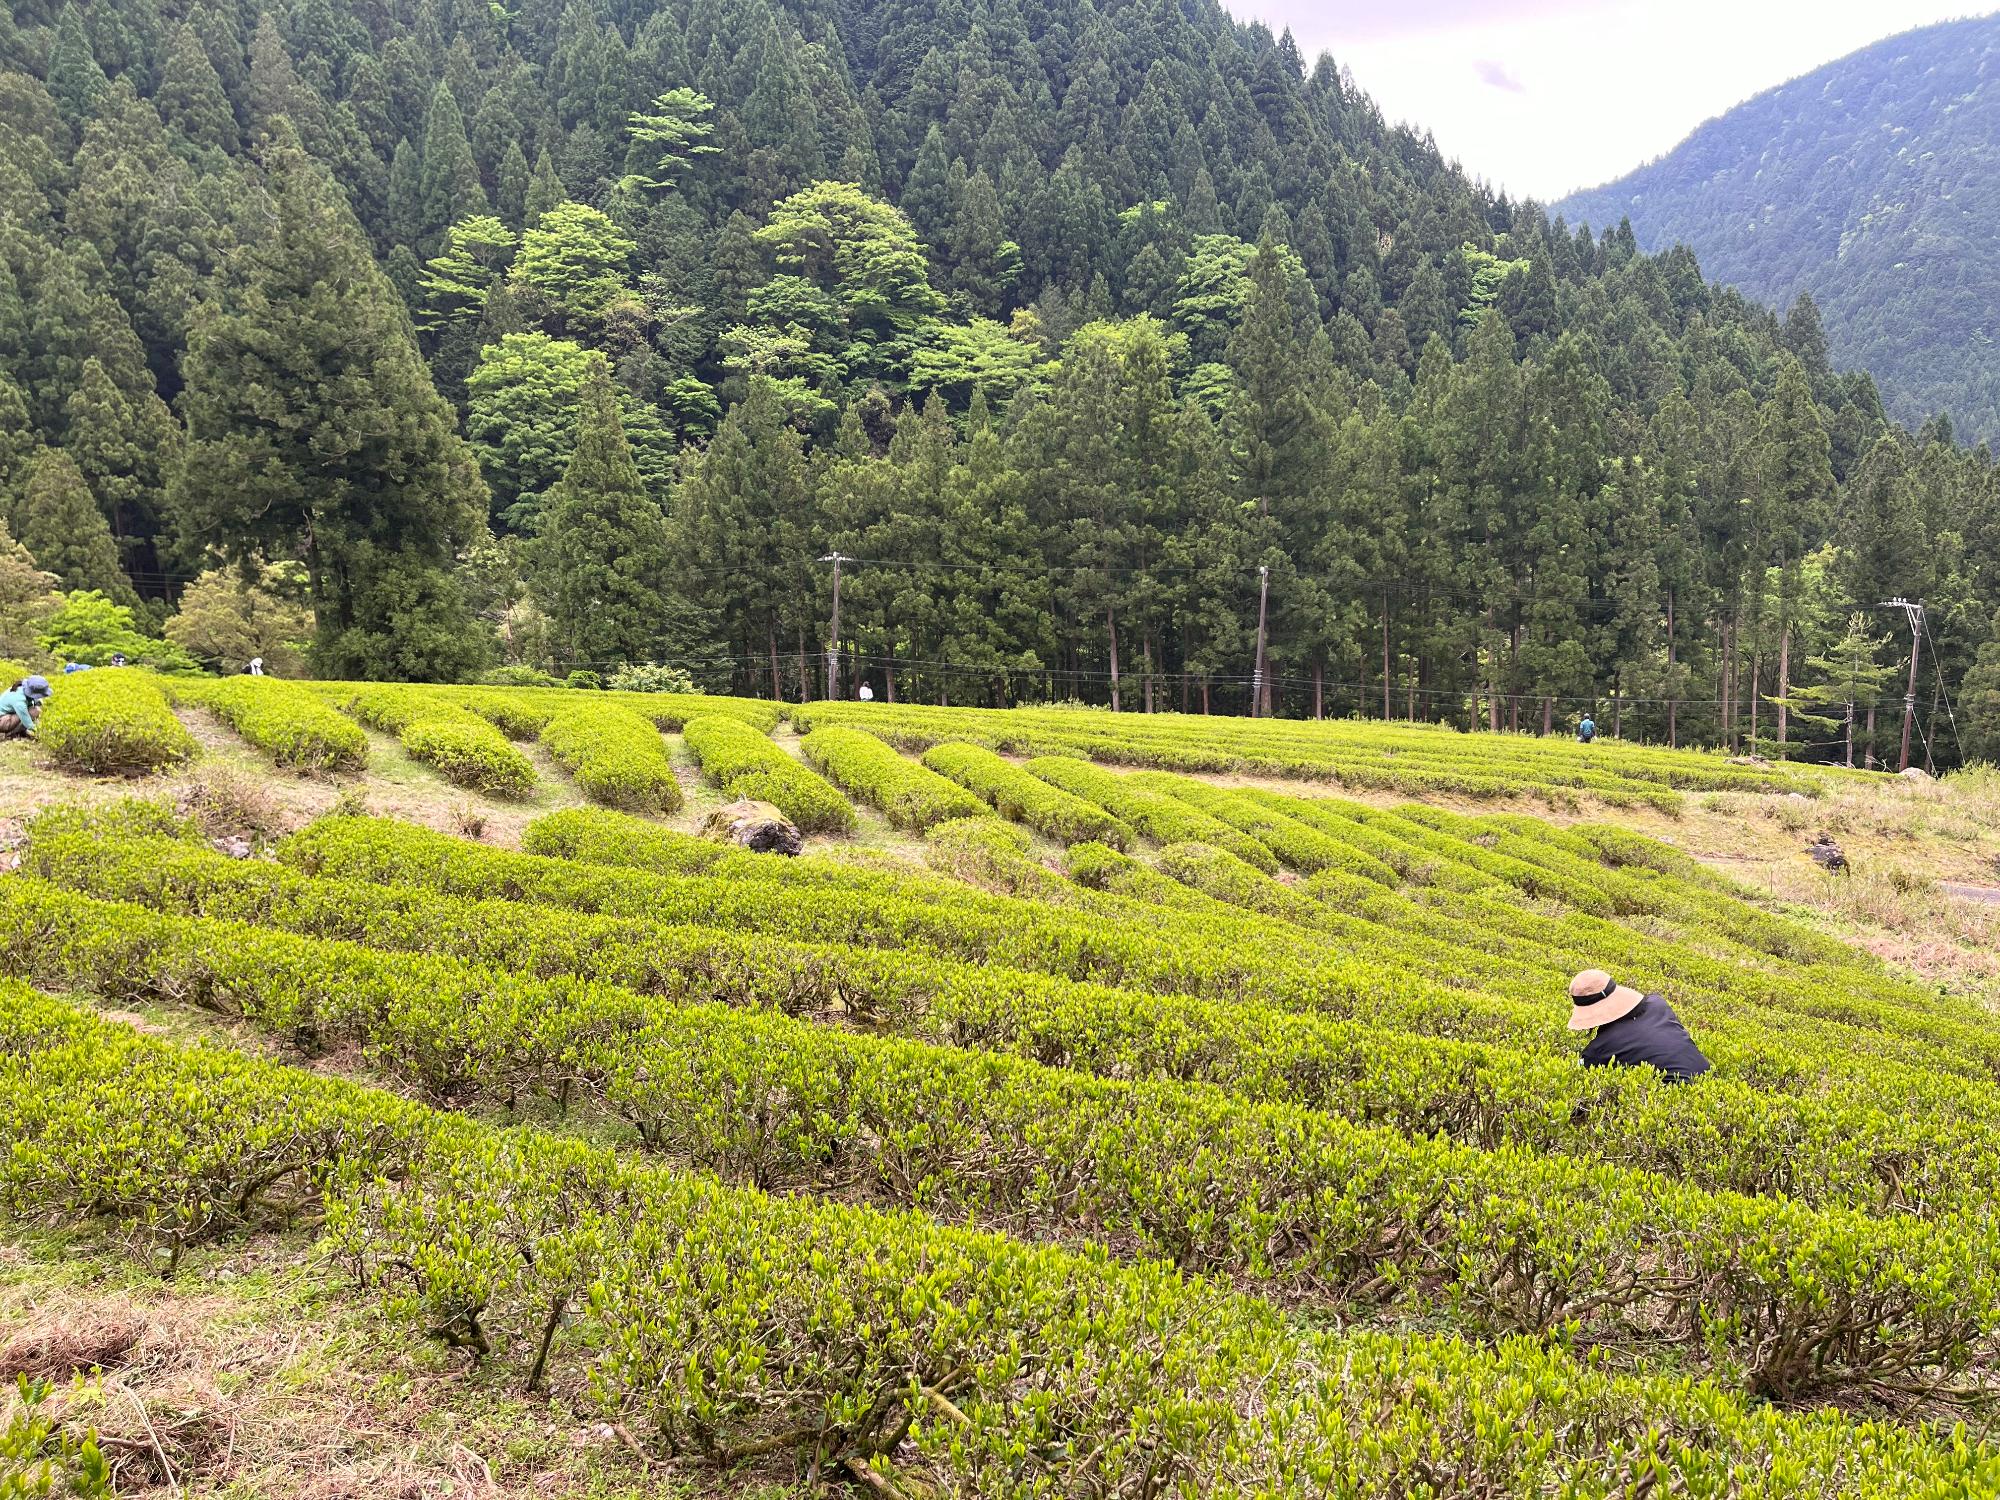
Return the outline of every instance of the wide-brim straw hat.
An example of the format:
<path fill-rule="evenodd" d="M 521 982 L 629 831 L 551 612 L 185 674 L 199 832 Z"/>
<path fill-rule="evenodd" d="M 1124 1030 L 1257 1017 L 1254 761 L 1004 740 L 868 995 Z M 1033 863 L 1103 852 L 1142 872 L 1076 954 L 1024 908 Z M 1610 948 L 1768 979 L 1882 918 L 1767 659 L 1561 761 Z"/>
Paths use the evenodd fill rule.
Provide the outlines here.
<path fill-rule="evenodd" d="M 1568 1028 L 1573 1031 L 1589 1030 L 1619 1020 L 1632 1012 L 1645 998 L 1640 991 L 1616 983 L 1607 971 L 1592 969 L 1581 972 L 1573 979 L 1570 989 L 1574 1007 Z"/>

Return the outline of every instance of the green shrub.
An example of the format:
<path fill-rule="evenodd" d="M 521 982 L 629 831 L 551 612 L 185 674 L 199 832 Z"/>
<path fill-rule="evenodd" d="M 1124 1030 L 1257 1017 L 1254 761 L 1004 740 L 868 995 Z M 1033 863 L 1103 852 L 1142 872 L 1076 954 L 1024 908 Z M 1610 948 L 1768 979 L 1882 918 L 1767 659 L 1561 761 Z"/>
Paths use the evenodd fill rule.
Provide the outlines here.
<path fill-rule="evenodd" d="M 624 866 L 667 874 L 696 873 L 709 870 L 733 852 L 725 844 L 643 821 L 612 810 L 569 808 L 534 819 L 523 832 L 522 849 L 527 854 L 554 859 Z"/>
<path fill-rule="evenodd" d="M 1663 1494 L 1756 1495 L 1762 1500 L 1970 1495 L 1990 1488 L 1991 1454 L 1962 1435 L 1759 1405 L 1683 1375 L 1621 1376 L 1526 1339 L 1481 1348 L 1450 1338 L 1313 1330 L 1268 1304 L 1154 1264 L 1127 1265 L 899 1214 L 743 1190 L 535 1130 L 498 1131 L 339 1080 L 241 1055 L 176 1046 L 21 991 L 0 1005 L 0 1086 L 17 1107 L 0 1114 L 0 1195 L 30 1220 L 106 1222 L 170 1247 L 254 1230 L 299 1197 L 322 1197 L 329 1246 L 390 1316 L 475 1355 L 509 1381 L 591 1388 L 661 1455 L 731 1467 L 753 1453 L 888 1472 L 872 1435 L 900 1433 L 892 1469 L 906 1484 L 950 1494 L 1145 1494 L 1168 1482 L 1185 1494 L 1297 1496 L 1328 1493 L 1328 1476 L 1364 1476 L 1369 1497 L 1451 1492 L 1596 1500 L 1629 1492 L 1634 1454 Z"/>
<path fill-rule="evenodd" d="M 948 780 L 904 757 L 868 732 L 834 726 L 808 733 L 800 745 L 807 760 L 845 790 L 878 808 L 893 826 L 919 832 L 947 819 L 987 814 L 986 802 Z"/>
<path fill-rule="evenodd" d="M 8 1500 L 26 1500 L 30 1497 L 62 1497 L 66 1500 L 115 1500 L 110 1467 L 92 1429 L 79 1433 L 47 1414 L 43 1409 L 55 1386 L 49 1378 L 22 1373 L 17 1376 L 14 1401 L 0 1432 L 0 1496 Z"/>
<path fill-rule="evenodd" d="M 682 795 L 659 730 L 644 718 L 613 703 L 592 700 L 555 712 L 540 729 L 540 742 L 575 779 L 580 789 L 593 801 L 612 807 L 651 813 L 671 812 L 682 806 Z"/>
<path fill-rule="evenodd" d="M 1717 1069 L 1696 1088 L 1667 1086 L 1647 1070 L 1580 1069 L 1547 1022 L 1547 998 L 1522 1002 L 1519 1034 L 1487 1042 L 1426 1033 L 1417 1012 L 1387 1013 L 1411 978 L 1380 967 L 1354 1018 L 1301 1013 L 1229 990 L 1212 1001 L 1083 983 L 1030 969 L 1082 934 L 1043 924 L 1038 946 L 980 948 L 946 959 L 917 929 L 895 928 L 908 946 L 884 948 L 829 941 L 836 911 L 851 898 L 832 886 L 819 893 L 817 926 L 778 932 L 754 925 L 808 859 L 786 863 L 782 885 L 756 887 L 740 908 L 725 902 L 774 863 L 605 809 L 568 809 L 530 823 L 523 840 L 530 854 L 621 861 L 665 874 L 725 877 L 686 898 L 690 882 L 593 881 L 557 862 L 477 849 L 467 862 L 489 868 L 492 878 L 453 895 L 370 877 L 423 867 L 455 841 L 429 833 L 401 842 L 398 861 L 332 880 L 263 861 L 233 861 L 187 839 L 121 837 L 115 815 L 66 836 L 67 820 L 35 821 L 23 871 L 84 894 L 405 952 L 448 954 L 528 976 L 592 978 L 676 1000 L 711 1000 L 1053 1062 L 1109 1077 L 1205 1080 L 1239 1093 L 1480 1144 L 1557 1152 L 1670 1173 L 1704 1187 L 1938 1218 L 1976 1208 L 2000 1193 L 2000 1091 L 1989 1080 L 1885 1063 L 1816 1026 L 1764 1038 L 1725 1031 L 1703 1035 Z M 1169 895 L 1131 884 L 1141 900 L 1213 914 L 1212 900 L 1102 846 L 1073 845 L 1068 858 L 1124 861 Z M 569 894 L 629 889 L 634 916 L 610 916 L 491 896 L 549 897 L 564 874 Z M 1214 927 L 1157 915 L 1165 940 L 1189 949 L 1216 943 Z M 1492 1016 L 1492 1000 L 1461 990 L 1440 992 L 1436 1030 L 1471 1009 Z M 994 903 L 964 890 L 944 917 L 970 929 Z M 1291 928 L 1289 965 L 1318 982 L 1309 949 L 1325 939 Z M 1229 928 L 1238 942 L 1266 940 L 1257 918 L 1235 912 Z M 953 823 L 1013 832 L 992 818 Z"/>
<path fill-rule="evenodd" d="M 443 690 L 391 684 L 366 686 L 347 695 L 346 710 L 363 722 L 396 735 L 405 750 L 455 784 L 504 797 L 518 798 L 530 795 L 536 782 L 533 766 L 491 723 L 443 695 Z"/>
<path fill-rule="evenodd" d="M 569 673 L 564 684 L 568 689 L 585 690 L 601 690 L 604 684 L 600 675 L 594 671 L 578 669 Z"/>
<path fill-rule="evenodd" d="M 166 673 L 193 673 L 199 669 L 194 659 L 178 645 L 138 632 L 131 608 L 117 604 L 96 589 L 69 593 L 63 606 L 44 622 L 37 644 L 59 662 L 75 661 L 96 667 L 108 665 L 115 655 L 123 655 L 130 665 L 147 667 Z"/>
<path fill-rule="evenodd" d="M 844 832 L 852 830 L 856 818 L 851 803 L 830 784 L 801 765 L 754 726 L 734 717 L 706 715 L 688 720 L 683 729 L 684 742 L 702 765 L 705 778 L 735 797 L 771 802 L 803 832 Z"/>
<path fill-rule="evenodd" d="M 547 689 L 563 687 L 562 680 L 534 668 L 522 665 L 505 665 L 482 673 L 474 679 L 477 684 L 487 686 L 537 688 Z"/>
<path fill-rule="evenodd" d="M 537 739 L 544 727 L 559 713 L 562 697 L 541 692 L 520 692 L 503 689 L 475 689 L 454 688 L 439 690 L 441 695 L 491 723 L 510 739 L 520 741 Z"/>
<path fill-rule="evenodd" d="M 1223 903 L 1310 926 L 1315 924 L 1319 915 L 1312 900 L 1286 887 L 1227 851 L 1199 843 L 1180 843 L 1167 846 L 1161 853 L 1158 867 L 1173 878 Z"/>
<path fill-rule="evenodd" d="M 1008 762 L 997 754 L 978 745 L 953 742 L 935 746 L 922 757 L 922 764 L 982 797 L 1007 820 L 1024 823 L 1065 844 L 1096 842 L 1123 850 L 1134 840 L 1132 829 L 1102 809 Z"/>
<path fill-rule="evenodd" d="M 59 679 L 38 724 L 37 739 L 62 769 L 92 774 L 152 774 L 194 757 L 197 748 L 193 737 L 176 718 L 157 678 L 136 668 L 99 668 Z"/>
<path fill-rule="evenodd" d="M 87 900 L 28 879 L 0 888 L 0 965 L 54 987 L 184 995 L 320 1050 L 351 1042 L 432 1100 L 500 1105 L 525 1094 L 561 1101 L 578 1089 L 654 1149 L 730 1178 L 793 1191 L 818 1186 L 830 1159 L 863 1176 L 869 1190 L 952 1215 L 994 1212 L 1044 1237 L 1095 1239 L 1119 1225 L 1142 1254 L 1337 1310 L 1358 1296 L 1423 1305 L 1436 1296 L 1481 1327 L 1536 1335 L 1561 1326 L 1595 1342 L 1677 1331 L 1680 1354 L 1716 1363 L 1768 1397 L 1968 1367 L 2000 1324 L 2000 1243 L 1958 1219 L 1930 1223 L 1709 1192 L 1669 1178 L 1551 1156 L 1481 1150 L 1180 1083 L 1136 1083 L 708 1005 L 662 1005 L 614 987 L 575 985 Z"/>
<path fill-rule="evenodd" d="M 1130 776 L 1114 772 L 1072 756 L 1040 756 L 1027 762 L 1024 769 L 1035 777 L 1102 808 L 1149 839 L 1159 843 L 1200 842 L 1223 848 L 1267 873 L 1275 873 L 1279 864 L 1271 851 L 1254 838 L 1178 798 L 1148 788 Z"/>
<path fill-rule="evenodd" d="M 98 804 L 59 803 L 44 807 L 28 817 L 25 827 L 31 840 L 49 841 L 72 835 L 84 835 L 95 841 L 112 838 L 123 840 L 163 838 L 196 841 L 200 839 L 199 820 L 180 812 L 168 798 L 162 797 L 126 797 Z"/>
<path fill-rule="evenodd" d="M 622 666 L 610 675 L 605 684 L 608 690 L 693 695 L 699 691 L 689 674 L 680 667 L 651 663 L 635 663 Z"/>
<path fill-rule="evenodd" d="M 224 718 L 247 742 L 267 753 L 278 766 L 321 772 L 359 770 L 367 759 L 367 737 L 359 726 L 330 707 L 319 695 L 297 684 L 270 677 L 237 676 L 214 680 L 176 680 L 168 689 L 177 700 L 198 704 Z"/>

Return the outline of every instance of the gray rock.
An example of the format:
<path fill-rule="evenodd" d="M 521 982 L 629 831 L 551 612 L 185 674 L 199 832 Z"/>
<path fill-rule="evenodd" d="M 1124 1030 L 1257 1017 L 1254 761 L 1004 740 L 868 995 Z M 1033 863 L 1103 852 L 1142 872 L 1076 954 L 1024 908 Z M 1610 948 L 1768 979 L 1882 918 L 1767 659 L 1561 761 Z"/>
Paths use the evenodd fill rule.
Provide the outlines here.
<path fill-rule="evenodd" d="M 752 852 L 796 856 L 802 851 L 803 841 L 799 830 L 775 806 L 763 801 L 745 800 L 727 804 L 714 810 L 705 818 L 702 829 L 703 836 L 736 844 Z"/>

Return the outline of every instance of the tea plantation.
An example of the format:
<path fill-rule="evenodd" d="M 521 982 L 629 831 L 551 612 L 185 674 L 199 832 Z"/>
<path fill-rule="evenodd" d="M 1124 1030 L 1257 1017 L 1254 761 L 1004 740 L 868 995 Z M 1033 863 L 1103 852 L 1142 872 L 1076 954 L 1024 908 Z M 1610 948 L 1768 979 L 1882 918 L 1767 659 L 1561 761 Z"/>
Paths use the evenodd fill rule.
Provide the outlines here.
<path fill-rule="evenodd" d="M 1982 1437 L 2000 1334 L 2000 1025 L 1979 998 L 1902 972 L 1627 821 L 1718 795 L 1812 805 L 1860 777 L 1695 753 L 1384 725 L 749 700 L 557 690 L 175 680 L 101 670 L 56 697 L 36 759 L 47 775 L 129 773 L 139 780 L 43 800 L 0 891 L 0 1225 L 30 1263 L 52 1243 L 189 1296 L 263 1252 L 428 1379 L 432 1449 L 504 1397 L 550 1435 L 478 1457 L 491 1493 L 556 1492 L 536 1468 L 551 1448 L 593 1444 L 599 1469 L 564 1493 L 1184 1496 L 1949 1496 L 2000 1490 L 2000 1450 Z M 260 1494 L 218 1451 L 87 1432 L 118 1417 L 80 1365 L 68 1390 L 22 1389 L 0 1455 L 63 1495 L 160 1486 Z M 218 740 L 335 793 L 330 811 L 243 854 L 147 780 Z M 1578 1065 L 1566 984 L 1589 965 L 1670 997 L 1715 1066 L 1693 1084 Z M 519 838 L 449 832 L 371 811 L 355 780 L 392 753 L 452 797 L 519 804 Z M 799 859 L 749 853 L 693 832 L 700 808 L 745 793 L 773 802 L 809 835 Z"/>

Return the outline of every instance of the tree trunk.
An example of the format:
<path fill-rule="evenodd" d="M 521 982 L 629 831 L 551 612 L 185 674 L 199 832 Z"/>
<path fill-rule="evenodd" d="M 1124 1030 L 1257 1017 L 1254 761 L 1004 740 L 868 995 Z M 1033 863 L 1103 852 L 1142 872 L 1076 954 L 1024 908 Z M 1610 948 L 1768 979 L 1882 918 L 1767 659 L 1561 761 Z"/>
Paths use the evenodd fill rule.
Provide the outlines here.
<path fill-rule="evenodd" d="M 807 651 L 805 631 L 802 624 L 798 630 L 798 653 L 800 678 L 799 685 L 799 702 L 804 703 L 810 701 L 810 683 L 813 674 L 810 669 L 810 663 Z"/>
<path fill-rule="evenodd" d="M 1324 694 L 1324 664 L 1322 659 L 1316 658 L 1313 665 L 1313 717 L 1316 721 L 1324 718 L 1323 698 Z"/>
<path fill-rule="evenodd" d="M 1120 711 L 1120 686 L 1118 646 L 1114 612 L 1107 606 L 1107 626 L 1109 642 L 1111 709 L 1114 713 Z"/>
<path fill-rule="evenodd" d="M 1786 701 L 1789 688 L 1789 621 L 1781 624 L 1780 648 L 1778 669 L 1777 714 L 1777 734 L 1779 759 L 1788 758 L 1788 705 Z"/>
<path fill-rule="evenodd" d="M 1510 683 L 1518 684 L 1518 659 L 1521 637 L 1521 626 L 1517 623 L 1510 633 L 1508 662 Z M 1517 686 L 1509 692 L 1509 732 L 1519 733 L 1520 698 Z"/>
<path fill-rule="evenodd" d="M 1211 715 L 1210 690 L 1210 677 L 1204 673 L 1200 682 L 1200 693 L 1201 713 L 1205 716 Z"/>
<path fill-rule="evenodd" d="M 1875 762 L 1874 749 L 1876 730 L 1876 707 L 1872 702 L 1866 711 L 1864 738 L 1864 768 L 1872 769 Z"/>
<path fill-rule="evenodd" d="M 1675 635 L 1675 595 L 1670 590 L 1667 597 L 1668 687 L 1667 726 L 1670 748 L 1677 748 L 1677 649 Z"/>
<path fill-rule="evenodd" d="M 1750 714 L 1749 737 L 1754 754 L 1759 734 L 1761 693 L 1761 650 L 1752 650 L 1752 669 L 1750 683 Z"/>
<path fill-rule="evenodd" d="M 1386 586 L 1383 592 L 1382 635 L 1383 658 L 1382 663 L 1383 721 L 1387 722 L 1391 716 L 1391 667 L 1389 594 Z"/>
<path fill-rule="evenodd" d="M 1189 675 L 1186 669 L 1184 660 L 1184 665 L 1178 675 L 1179 679 L 1179 712 L 1184 715 L 1188 712 L 1189 700 Z"/>
<path fill-rule="evenodd" d="M 1612 738 L 1617 739 L 1622 738 L 1622 704 L 1621 683 L 1615 679 L 1612 692 L 1613 714 Z"/>
<path fill-rule="evenodd" d="M 1545 694 L 1542 700 L 1542 734 L 1545 738 L 1552 733 L 1553 725 L 1553 698 Z"/>
<path fill-rule="evenodd" d="M 1736 676 L 1736 627 L 1733 619 L 1723 627 L 1720 643 L 1721 663 L 1720 669 L 1722 730 L 1725 741 L 1733 748 L 1737 746 L 1736 725 L 1737 691 Z"/>
<path fill-rule="evenodd" d="M 896 674 L 893 656 L 893 640 L 884 647 L 885 702 L 892 704 L 897 701 L 896 688 Z"/>
<path fill-rule="evenodd" d="M 784 698 L 780 665 L 775 636 L 775 621 L 767 619 L 767 642 L 772 683 L 772 697 L 774 702 L 782 702 Z"/>
<path fill-rule="evenodd" d="M 1143 674 L 1143 694 L 1144 712 L 1149 715 L 1155 713 L 1154 676 L 1154 661 L 1155 655 L 1152 637 L 1149 633 L 1144 642 L 1144 652 L 1142 660 Z"/>
<path fill-rule="evenodd" d="M 1492 612 L 1489 607 L 1483 618 L 1483 634 L 1489 659 L 1487 663 L 1487 718 L 1489 732 L 1497 732 L 1499 727 L 1498 664 L 1498 651 L 1494 631 Z"/>

